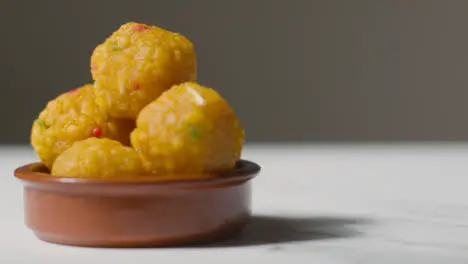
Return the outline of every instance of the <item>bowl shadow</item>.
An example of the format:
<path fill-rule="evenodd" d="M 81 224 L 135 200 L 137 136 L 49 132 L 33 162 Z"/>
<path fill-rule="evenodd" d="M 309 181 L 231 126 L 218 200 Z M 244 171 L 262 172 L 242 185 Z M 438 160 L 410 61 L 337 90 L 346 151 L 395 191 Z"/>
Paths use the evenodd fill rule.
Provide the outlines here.
<path fill-rule="evenodd" d="M 317 217 L 293 217 L 271 216 L 262 215 L 264 216 L 253 216 L 250 222 L 240 234 L 228 240 L 202 245 L 194 245 L 189 247 L 236 247 L 262 245 L 271 245 L 292 242 L 299 242 L 330 239 L 340 239 L 356 237 L 362 235 L 363 226 L 370 224 L 372 220 L 363 218 L 339 217 L 315 216 Z"/>

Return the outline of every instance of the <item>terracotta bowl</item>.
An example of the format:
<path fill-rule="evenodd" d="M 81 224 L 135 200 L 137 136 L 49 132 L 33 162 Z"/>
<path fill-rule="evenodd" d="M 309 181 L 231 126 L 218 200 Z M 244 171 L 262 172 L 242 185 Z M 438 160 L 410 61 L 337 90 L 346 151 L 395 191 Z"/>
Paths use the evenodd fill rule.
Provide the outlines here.
<path fill-rule="evenodd" d="M 24 205 L 26 225 L 32 230 L 39 239 L 53 243 L 80 246 L 115 247 L 168 246 L 206 242 L 212 242 L 235 235 L 247 222 L 250 216 L 251 180 L 260 170 L 258 164 L 241 159 L 234 170 L 214 175 L 204 175 L 203 179 L 195 180 L 167 180 L 174 177 L 154 178 L 156 177 L 109 179 L 92 179 L 57 177 L 51 177 L 45 167 L 40 163 L 29 164 L 15 169 L 15 176 L 24 183 Z"/>

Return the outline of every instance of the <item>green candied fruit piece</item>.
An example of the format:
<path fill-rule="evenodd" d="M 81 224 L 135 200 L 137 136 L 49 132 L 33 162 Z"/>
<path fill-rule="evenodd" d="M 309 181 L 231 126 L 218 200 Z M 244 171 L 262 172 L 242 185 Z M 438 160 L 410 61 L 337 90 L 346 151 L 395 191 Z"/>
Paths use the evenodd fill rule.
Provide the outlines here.
<path fill-rule="evenodd" d="M 41 129 L 47 129 L 48 127 L 44 121 L 42 120 L 37 120 L 36 122 Z"/>
<path fill-rule="evenodd" d="M 188 128 L 188 130 L 189 134 L 192 139 L 196 140 L 200 138 L 200 130 L 197 126 L 193 125 Z"/>
<path fill-rule="evenodd" d="M 113 49 L 111 50 L 117 51 L 122 49 L 120 45 L 119 44 L 115 42 L 112 42 L 108 45 Z"/>

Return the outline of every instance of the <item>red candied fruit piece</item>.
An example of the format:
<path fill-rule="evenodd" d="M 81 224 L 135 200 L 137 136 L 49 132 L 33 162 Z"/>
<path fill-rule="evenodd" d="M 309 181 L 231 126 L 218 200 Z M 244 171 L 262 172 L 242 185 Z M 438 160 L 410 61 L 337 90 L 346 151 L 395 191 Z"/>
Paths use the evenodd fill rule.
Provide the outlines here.
<path fill-rule="evenodd" d="M 138 82 L 134 82 L 133 84 L 133 88 L 136 90 L 138 90 L 140 88 L 140 84 Z"/>
<path fill-rule="evenodd" d="M 77 88 L 75 89 L 70 90 L 66 93 L 73 93 L 77 91 L 79 89 Z"/>
<path fill-rule="evenodd" d="M 92 136 L 95 137 L 100 138 L 102 135 L 102 129 L 99 127 L 95 127 L 97 128 L 94 128 L 92 132 Z"/>
<path fill-rule="evenodd" d="M 134 29 L 135 31 L 140 32 L 148 29 L 149 27 L 145 25 L 139 24 L 135 26 Z"/>

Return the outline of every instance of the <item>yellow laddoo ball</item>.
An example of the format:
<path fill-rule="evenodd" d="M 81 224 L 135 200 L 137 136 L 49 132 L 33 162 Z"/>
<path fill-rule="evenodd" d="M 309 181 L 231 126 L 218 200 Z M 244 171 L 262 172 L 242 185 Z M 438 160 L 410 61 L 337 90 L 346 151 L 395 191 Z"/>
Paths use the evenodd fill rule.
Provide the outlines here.
<path fill-rule="evenodd" d="M 110 178 L 134 176 L 142 173 L 143 170 L 139 156 L 132 147 L 124 146 L 119 142 L 105 138 L 90 138 L 76 142 L 69 148 L 59 155 L 53 165 L 51 174 L 54 176 L 69 177 L 96 178 Z"/>
<path fill-rule="evenodd" d="M 145 107 L 140 113 L 137 119 L 137 127 L 131 134 L 131 142 L 133 146 L 139 153 L 143 161 L 143 165 L 148 172 L 158 174 L 183 173 L 189 174 L 203 172 L 215 172 L 229 170 L 233 168 L 240 157 L 244 139 L 244 132 L 234 112 L 225 100 L 214 90 L 192 82 L 188 82 L 175 86 L 165 92 L 157 99 Z"/>
<path fill-rule="evenodd" d="M 96 93 L 99 104 L 103 106 L 111 116 L 119 118 L 136 118 L 141 109 L 154 100 L 163 92 L 173 85 L 196 80 L 196 57 L 193 44 L 185 37 L 177 33 L 171 32 L 155 26 L 150 26 L 133 22 L 129 22 L 123 25 L 95 49 L 91 57 L 91 73 L 95 81 Z"/>
<path fill-rule="evenodd" d="M 104 137 L 117 140 L 129 146 L 129 136 L 135 125 L 134 121 L 109 118 L 109 116 L 96 104 L 93 89 L 93 85 L 88 84 L 79 88 L 60 95 L 56 98 L 50 101 L 34 122 L 31 131 L 31 143 L 38 156 L 46 166 L 50 169 L 56 157 L 68 148 L 75 142 L 91 137 Z"/>

